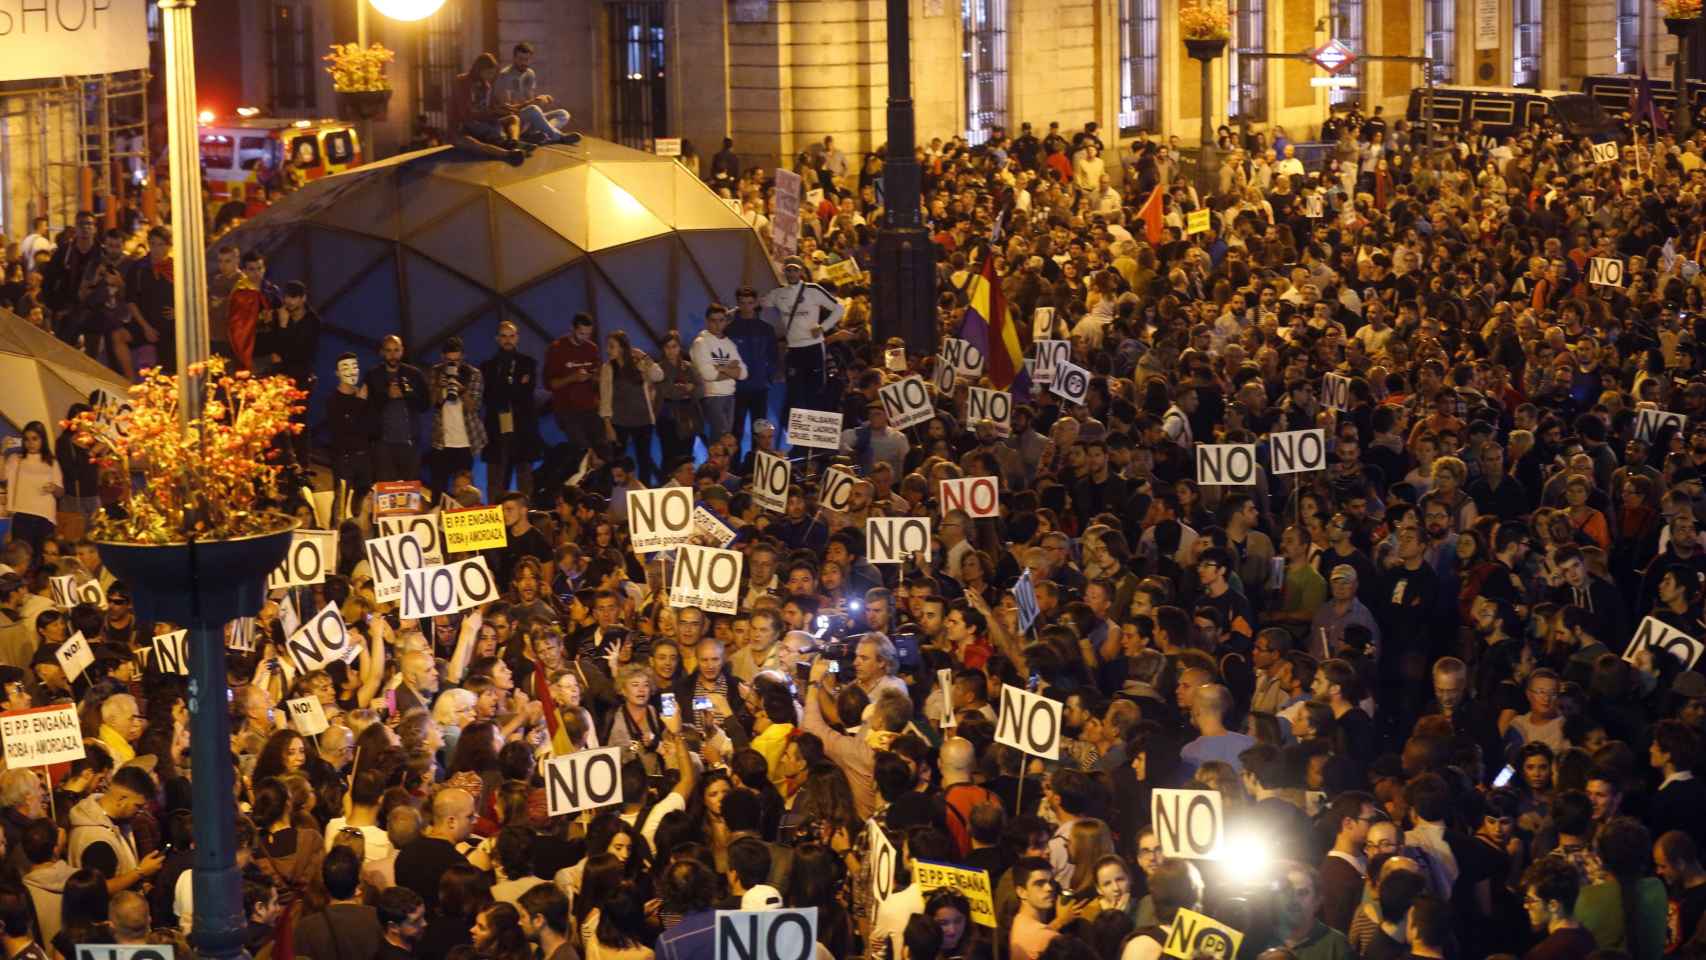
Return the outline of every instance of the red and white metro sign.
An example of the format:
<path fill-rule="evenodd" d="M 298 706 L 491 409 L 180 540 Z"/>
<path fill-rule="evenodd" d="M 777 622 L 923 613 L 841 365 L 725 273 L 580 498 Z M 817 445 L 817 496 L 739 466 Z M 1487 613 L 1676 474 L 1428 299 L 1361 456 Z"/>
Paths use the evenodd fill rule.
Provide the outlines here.
<path fill-rule="evenodd" d="M 1339 74 L 1350 67 L 1358 59 L 1355 51 L 1337 39 L 1333 39 L 1311 53 L 1311 59 L 1319 66 L 1335 76 Z"/>

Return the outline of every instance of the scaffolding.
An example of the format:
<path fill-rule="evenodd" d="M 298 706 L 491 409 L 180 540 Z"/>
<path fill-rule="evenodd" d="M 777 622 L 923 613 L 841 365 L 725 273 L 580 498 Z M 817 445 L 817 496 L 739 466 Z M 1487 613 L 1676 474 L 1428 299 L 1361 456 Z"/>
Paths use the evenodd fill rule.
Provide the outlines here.
<path fill-rule="evenodd" d="M 119 207 L 136 200 L 151 181 L 148 120 L 148 70 L 133 70 L 119 73 L 68 77 L 0 85 L 0 235 L 22 237 L 36 216 L 47 216 L 54 230 L 71 223 L 79 209 L 97 210 L 115 224 Z"/>

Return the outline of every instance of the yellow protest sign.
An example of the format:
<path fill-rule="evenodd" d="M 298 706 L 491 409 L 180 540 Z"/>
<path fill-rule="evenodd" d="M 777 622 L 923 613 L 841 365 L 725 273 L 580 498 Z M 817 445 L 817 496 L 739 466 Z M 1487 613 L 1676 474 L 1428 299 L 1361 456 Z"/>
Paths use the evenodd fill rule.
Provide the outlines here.
<path fill-rule="evenodd" d="M 911 866 L 912 881 L 926 888 L 947 887 L 958 891 L 968 899 L 971 910 L 973 922 L 992 928 L 996 927 L 991 886 L 986 872 L 915 859 Z"/>
<path fill-rule="evenodd" d="M 1208 957 L 1214 960 L 1230 960 L 1237 955 L 1243 938 L 1241 933 L 1210 917 L 1185 909 L 1180 909 L 1174 922 L 1163 950 L 1164 955 L 1187 960 L 1195 960 L 1199 957 Z"/>
<path fill-rule="evenodd" d="M 488 549 L 501 549 L 507 546 L 507 533 L 501 506 L 491 506 L 457 510 L 446 510 L 441 513 L 441 522 L 447 551 L 452 553 L 469 552 Z"/>
<path fill-rule="evenodd" d="M 1211 227 L 1210 212 L 1206 207 L 1187 213 L 1186 236 L 1207 232 Z"/>

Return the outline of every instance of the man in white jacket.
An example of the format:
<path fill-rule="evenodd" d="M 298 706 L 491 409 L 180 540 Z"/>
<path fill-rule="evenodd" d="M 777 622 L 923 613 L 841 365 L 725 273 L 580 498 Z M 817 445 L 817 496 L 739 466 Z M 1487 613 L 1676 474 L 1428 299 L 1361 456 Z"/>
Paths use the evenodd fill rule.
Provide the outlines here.
<path fill-rule="evenodd" d="M 703 383 L 702 405 L 704 414 L 707 444 L 714 442 L 732 430 L 735 406 L 735 385 L 749 374 L 736 345 L 724 335 L 728 322 L 727 308 L 714 302 L 706 309 L 706 327 L 695 339 L 691 348 L 691 359 Z"/>

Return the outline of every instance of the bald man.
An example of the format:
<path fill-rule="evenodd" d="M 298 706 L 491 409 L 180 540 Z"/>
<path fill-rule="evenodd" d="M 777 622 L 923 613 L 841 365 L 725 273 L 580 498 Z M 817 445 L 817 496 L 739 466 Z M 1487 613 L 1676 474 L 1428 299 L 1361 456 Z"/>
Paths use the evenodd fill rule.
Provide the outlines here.
<path fill-rule="evenodd" d="M 378 438 L 373 447 L 373 472 L 375 481 L 419 480 L 421 472 L 418 417 L 430 410 L 432 398 L 425 375 L 420 369 L 403 361 L 404 345 L 399 336 L 391 335 L 383 339 L 380 348 L 381 363 L 366 372 L 363 378 L 368 403 L 378 424 Z"/>
<path fill-rule="evenodd" d="M 430 653 L 418 650 L 411 650 L 403 654 L 399 659 L 402 682 L 396 690 L 396 701 L 397 711 L 400 716 L 417 707 L 430 711 L 433 699 L 439 687 L 439 677 L 436 661 Z"/>
<path fill-rule="evenodd" d="M 116 944 L 146 944 L 151 927 L 150 909 L 145 898 L 131 889 L 116 893 L 111 900 L 109 910 L 111 924 L 116 934 Z"/>
<path fill-rule="evenodd" d="M 1181 749 L 1180 758 L 1192 773 L 1205 762 L 1223 761 L 1242 773 L 1239 754 L 1256 743 L 1255 739 L 1243 733 L 1228 730 L 1224 723 L 1233 706 L 1233 697 L 1226 687 L 1211 682 L 1196 688 L 1191 699 L 1190 717 L 1200 736 Z"/>
<path fill-rule="evenodd" d="M 943 743 L 939 753 L 938 764 L 940 769 L 946 820 L 959 857 L 964 859 L 972 849 L 970 825 L 972 812 L 980 805 L 991 803 L 1000 805 L 999 796 L 973 781 L 977 762 L 975 746 L 968 740 L 958 737 L 948 737 Z"/>
<path fill-rule="evenodd" d="M 459 846 L 472 832 L 476 804 L 472 796 L 460 789 L 446 788 L 434 795 L 431 802 L 431 822 L 418 838 L 401 849 L 395 865 L 395 874 L 399 883 L 415 891 L 426 902 L 429 912 L 436 910 L 440 880 L 445 871 L 454 865 L 469 865 Z"/>

